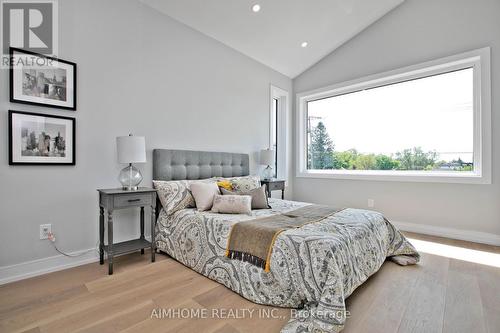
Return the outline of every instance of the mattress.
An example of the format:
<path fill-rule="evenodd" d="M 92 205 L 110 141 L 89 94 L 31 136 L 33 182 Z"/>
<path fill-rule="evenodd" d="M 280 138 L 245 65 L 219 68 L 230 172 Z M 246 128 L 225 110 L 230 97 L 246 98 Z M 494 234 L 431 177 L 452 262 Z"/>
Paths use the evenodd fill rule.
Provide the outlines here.
<path fill-rule="evenodd" d="M 405 256 L 418 260 L 418 254 L 413 247 L 397 229 L 378 212 L 347 208 L 318 222 L 282 232 L 277 238 L 272 249 L 270 273 L 247 262 L 226 258 L 225 253 L 231 226 L 238 222 L 290 211 L 310 204 L 270 198 L 271 209 L 253 210 L 251 215 L 227 214 L 200 212 L 193 208 L 180 210 L 169 216 L 162 209 L 157 220 L 156 241 L 157 248 L 187 266 L 209 278 L 222 284 L 251 301 L 261 304 L 298 309 L 281 332 L 341 332 L 347 316 L 345 300 L 352 292 L 378 270 L 387 258 Z"/>

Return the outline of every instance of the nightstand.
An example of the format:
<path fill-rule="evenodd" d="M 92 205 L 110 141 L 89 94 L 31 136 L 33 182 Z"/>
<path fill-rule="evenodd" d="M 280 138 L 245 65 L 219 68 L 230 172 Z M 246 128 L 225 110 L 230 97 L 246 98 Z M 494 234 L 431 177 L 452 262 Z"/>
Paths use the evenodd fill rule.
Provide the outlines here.
<path fill-rule="evenodd" d="M 281 190 L 282 192 L 281 199 L 284 199 L 285 181 L 286 180 L 271 179 L 269 180 L 261 180 L 261 185 L 266 185 L 266 190 L 268 197 L 271 197 L 271 192 L 275 190 Z"/>
<path fill-rule="evenodd" d="M 144 249 L 150 247 L 151 249 L 151 261 L 155 262 L 155 250 L 154 246 L 155 232 L 155 220 L 156 190 L 151 188 L 141 187 L 134 191 L 129 191 L 121 189 L 98 189 L 99 195 L 99 241 L 100 265 L 104 264 L 104 252 L 108 254 L 109 275 L 113 274 L 113 256 L 121 254 L 141 250 L 141 254 L 144 254 Z M 140 208 L 140 238 L 114 244 L 113 241 L 113 211 L 119 209 L 131 208 L 136 207 Z M 151 207 L 151 242 L 147 241 L 144 236 L 144 209 L 145 205 Z M 108 244 L 104 246 L 104 210 L 107 210 L 107 226 Z"/>

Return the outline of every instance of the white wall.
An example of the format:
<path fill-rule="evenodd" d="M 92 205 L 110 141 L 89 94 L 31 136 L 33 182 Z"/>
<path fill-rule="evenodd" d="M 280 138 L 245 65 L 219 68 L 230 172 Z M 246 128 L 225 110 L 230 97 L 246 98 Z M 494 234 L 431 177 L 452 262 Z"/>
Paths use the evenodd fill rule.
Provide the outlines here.
<path fill-rule="evenodd" d="M 493 137 L 493 183 L 489 185 L 476 185 L 386 182 L 294 178 L 294 199 L 343 206 L 366 208 L 368 198 L 375 199 L 376 209 L 381 211 L 389 218 L 396 221 L 475 231 L 500 235 L 500 135 L 500 99 L 498 93 L 500 77 L 500 0 L 406 0 L 404 3 L 328 56 L 294 80 L 294 92 L 298 93 L 349 80 L 483 47 L 490 46 L 492 54 L 492 115 Z"/>
<path fill-rule="evenodd" d="M 115 137 L 130 133 L 147 136 L 148 163 L 141 166 L 144 176 L 143 185 L 150 185 L 152 173 L 151 152 L 152 148 L 168 148 L 252 153 L 252 172 L 258 172 L 255 162 L 256 152 L 268 145 L 269 97 L 270 83 L 291 91 L 290 79 L 134 0 L 59 0 L 59 56 L 78 64 L 78 108 L 76 112 L 8 103 L 8 71 L 0 70 L 0 116 L 2 143 L 0 147 L 0 267 L 57 255 L 48 242 L 39 240 L 39 224 L 51 223 L 61 248 L 67 251 L 75 251 L 94 247 L 98 239 L 98 223 L 97 188 L 118 187 L 117 174 L 123 166 L 116 163 Z M 77 117 L 76 166 L 8 166 L 7 123 L 9 109 Z M 123 212 L 116 213 L 115 234 L 117 240 L 127 239 L 138 234 L 138 212 Z"/>

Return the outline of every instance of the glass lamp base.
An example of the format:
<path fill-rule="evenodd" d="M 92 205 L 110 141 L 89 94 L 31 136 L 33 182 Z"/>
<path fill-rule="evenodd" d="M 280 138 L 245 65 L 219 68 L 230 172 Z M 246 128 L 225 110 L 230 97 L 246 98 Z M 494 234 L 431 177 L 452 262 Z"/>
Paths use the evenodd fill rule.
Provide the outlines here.
<path fill-rule="evenodd" d="M 121 170 L 118 179 L 122 185 L 122 189 L 124 190 L 133 191 L 138 189 L 138 186 L 143 179 L 142 175 L 139 170 L 130 164 L 130 165 Z"/>
<path fill-rule="evenodd" d="M 262 171 L 262 179 L 265 180 L 270 180 L 274 178 L 274 172 L 273 168 L 269 165 Z"/>

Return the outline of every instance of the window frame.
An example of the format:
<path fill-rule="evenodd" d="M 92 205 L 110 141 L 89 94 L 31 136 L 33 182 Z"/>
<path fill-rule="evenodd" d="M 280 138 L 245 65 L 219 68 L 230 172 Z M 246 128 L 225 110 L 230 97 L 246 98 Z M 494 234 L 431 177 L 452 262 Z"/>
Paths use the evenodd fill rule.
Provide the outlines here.
<path fill-rule="evenodd" d="M 275 162 L 276 168 L 276 178 L 282 180 L 288 181 L 288 163 L 287 163 L 289 147 L 288 146 L 288 134 L 287 127 L 289 104 L 289 92 L 271 84 L 270 87 L 270 94 L 269 103 L 270 107 L 269 118 L 269 147 L 272 148 L 274 138 L 273 137 L 273 133 L 272 126 L 277 130 L 277 137 L 276 139 L 277 147 L 276 154 L 277 158 Z M 277 124 L 274 124 L 273 115 L 275 111 L 274 104 L 274 99 L 278 100 Z"/>
<path fill-rule="evenodd" d="M 270 148 L 275 150 L 274 173 L 274 178 L 278 178 L 278 142 L 280 130 L 279 127 L 280 118 L 279 114 L 280 102 L 280 98 L 273 97 L 272 102 L 273 102 L 272 107 L 272 116 L 271 114 L 272 119 L 271 128 L 272 126 L 271 135 L 271 141 Z M 276 146 L 272 143 L 275 141 L 276 142 Z"/>
<path fill-rule="evenodd" d="M 479 49 L 374 75 L 305 92 L 296 94 L 297 137 L 296 166 L 296 177 L 324 178 L 387 181 L 457 183 L 480 184 L 491 184 L 491 90 L 490 67 L 490 47 Z M 464 173 L 445 171 L 428 172 L 420 171 L 366 170 L 313 170 L 307 169 L 307 102 L 337 96 L 354 92 L 450 72 L 471 67 L 474 69 L 473 78 L 473 133 L 474 171 Z"/>

